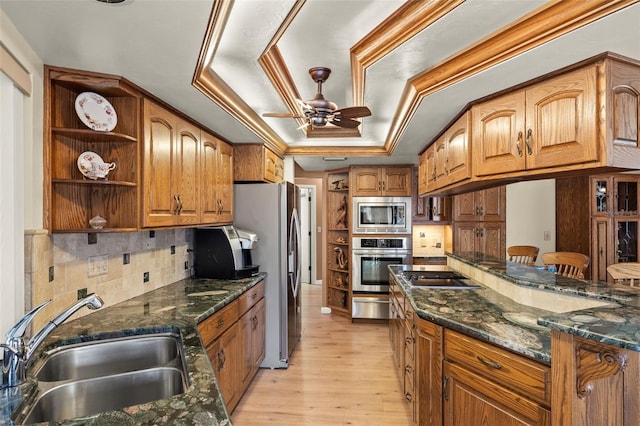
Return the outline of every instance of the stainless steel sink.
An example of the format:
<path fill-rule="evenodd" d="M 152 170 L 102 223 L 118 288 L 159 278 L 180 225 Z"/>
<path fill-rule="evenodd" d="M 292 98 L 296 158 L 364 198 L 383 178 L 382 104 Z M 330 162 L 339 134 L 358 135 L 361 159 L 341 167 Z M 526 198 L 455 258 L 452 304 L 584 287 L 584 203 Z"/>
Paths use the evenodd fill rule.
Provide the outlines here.
<path fill-rule="evenodd" d="M 56 421 L 85 416 L 167 398 L 184 392 L 186 386 L 183 373 L 179 369 L 166 367 L 158 367 L 149 369 L 88 379 L 67 382 L 53 387 L 41 393 L 24 420 L 25 424 Z"/>
<path fill-rule="evenodd" d="M 46 352 L 43 358 L 31 368 L 39 384 L 34 402 L 26 409 L 14 415 L 15 424 L 25 424 L 56 421 L 85 416 L 168 398 L 186 391 L 189 385 L 182 341 L 179 334 L 163 333 L 95 341 L 59 347 Z"/>
<path fill-rule="evenodd" d="M 98 341 L 80 344 L 59 347 L 47 352 L 43 361 L 34 365 L 34 375 L 38 380 L 50 382 L 55 381 L 83 379 L 145 369 L 156 366 L 168 364 L 173 361 L 180 362 L 182 358 L 181 341 L 179 336 L 171 335 L 155 335 L 139 336 L 118 339 Z"/>

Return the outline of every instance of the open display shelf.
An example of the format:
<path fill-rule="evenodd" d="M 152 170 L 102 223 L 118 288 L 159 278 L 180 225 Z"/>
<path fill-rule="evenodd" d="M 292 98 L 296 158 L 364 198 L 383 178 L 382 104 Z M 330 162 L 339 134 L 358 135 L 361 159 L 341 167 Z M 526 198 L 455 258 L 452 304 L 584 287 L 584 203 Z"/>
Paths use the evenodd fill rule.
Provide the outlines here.
<path fill-rule="evenodd" d="M 45 226 L 52 232 L 117 232 L 138 230 L 139 164 L 140 116 L 142 94 L 122 77 L 46 66 L 45 71 L 45 194 Z M 117 123 L 113 131 L 97 131 L 89 128 L 81 120 L 76 112 L 75 105 L 76 98 L 83 92 L 94 92 L 104 97 L 113 107 L 117 116 Z M 110 171 L 105 179 L 92 180 L 84 176 L 77 167 L 78 157 L 85 151 L 95 152 L 107 163 L 115 162 L 116 168 Z M 107 222 L 103 229 L 93 229 L 89 224 L 89 220 L 96 216 L 102 216 Z"/>
<path fill-rule="evenodd" d="M 325 176 L 326 198 L 326 215 L 328 231 L 327 236 L 326 270 L 327 284 L 327 303 L 331 309 L 350 316 L 351 308 L 351 298 L 350 294 L 351 280 L 350 215 L 349 176 L 348 170 L 344 170 L 328 172 Z"/>

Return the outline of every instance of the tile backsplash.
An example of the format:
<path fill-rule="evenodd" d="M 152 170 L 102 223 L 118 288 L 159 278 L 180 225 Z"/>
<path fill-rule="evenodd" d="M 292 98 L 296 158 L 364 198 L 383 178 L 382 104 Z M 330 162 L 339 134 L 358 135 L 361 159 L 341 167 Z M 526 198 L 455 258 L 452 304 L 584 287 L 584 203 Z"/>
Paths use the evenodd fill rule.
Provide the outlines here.
<path fill-rule="evenodd" d="M 45 230 L 25 231 L 25 293 L 27 310 L 51 298 L 51 303 L 34 318 L 35 330 L 78 299 L 79 295 L 86 289 L 87 293 L 96 293 L 104 300 L 106 307 L 188 277 L 193 262 L 193 229 L 173 229 L 127 233 L 97 233 L 97 243 L 89 245 L 88 234 L 48 234 Z M 81 309 L 72 318 L 76 318 L 92 312 L 87 309 Z"/>
<path fill-rule="evenodd" d="M 445 233 L 445 225 L 414 225 L 412 232 L 412 248 L 414 257 L 445 256 L 445 250 L 450 244 Z"/>

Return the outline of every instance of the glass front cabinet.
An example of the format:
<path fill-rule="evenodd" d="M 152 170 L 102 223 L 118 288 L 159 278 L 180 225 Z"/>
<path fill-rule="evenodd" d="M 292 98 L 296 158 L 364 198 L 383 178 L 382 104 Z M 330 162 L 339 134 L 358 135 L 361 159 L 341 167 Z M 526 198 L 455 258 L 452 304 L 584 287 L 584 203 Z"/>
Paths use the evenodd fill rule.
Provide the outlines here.
<path fill-rule="evenodd" d="M 638 262 L 638 243 L 640 227 L 639 195 L 640 185 L 640 175 L 622 175 L 604 175 L 591 177 L 592 254 L 592 264 L 593 278 L 604 281 L 612 281 L 606 272 L 606 267 L 611 264 L 623 262 Z"/>

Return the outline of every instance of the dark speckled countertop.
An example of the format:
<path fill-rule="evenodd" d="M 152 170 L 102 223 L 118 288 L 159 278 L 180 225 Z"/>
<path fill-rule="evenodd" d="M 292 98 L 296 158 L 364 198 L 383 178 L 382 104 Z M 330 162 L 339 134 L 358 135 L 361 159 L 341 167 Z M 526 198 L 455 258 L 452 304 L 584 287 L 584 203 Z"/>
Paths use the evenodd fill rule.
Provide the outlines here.
<path fill-rule="evenodd" d="M 240 280 L 186 279 L 109 307 L 104 308 L 58 327 L 41 347 L 40 351 L 66 344 L 78 343 L 84 341 L 160 332 L 179 332 L 182 336 L 190 382 L 187 392 L 167 399 L 78 419 L 55 423 L 62 425 L 93 425 L 98 426 L 115 425 L 166 424 L 210 425 L 231 426 L 230 417 L 220 394 L 214 374 L 197 330 L 197 324 L 225 306 L 262 280 L 266 274 L 262 273 L 255 277 Z M 23 386 L 9 390 L 0 391 L 0 424 L 12 425 L 11 414 L 22 405 L 35 388 L 34 380 L 29 380 Z"/>
<path fill-rule="evenodd" d="M 551 359 L 551 328 L 556 329 L 600 342 L 640 352 L 640 289 L 610 287 L 605 283 L 571 279 L 557 276 L 549 272 L 507 261 L 501 261 L 473 253 L 448 254 L 454 260 L 521 287 L 608 302 L 605 306 L 562 313 L 558 313 L 518 303 L 512 299 L 484 285 L 481 289 L 448 290 L 413 287 L 401 272 L 415 268 L 408 265 L 389 266 L 391 271 L 397 279 L 417 314 L 422 318 L 549 364 Z M 426 268 L 422 264 L 414 269 Z"/>

